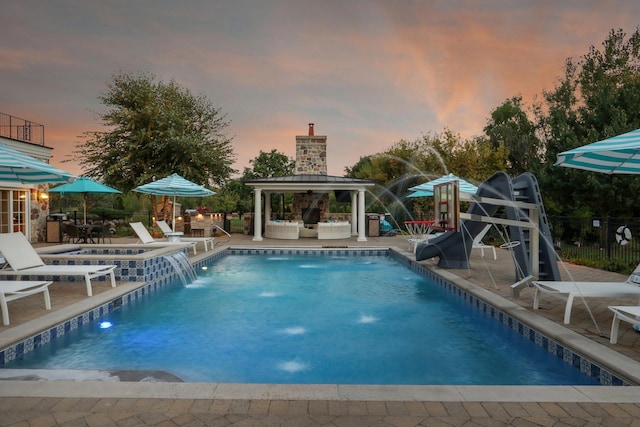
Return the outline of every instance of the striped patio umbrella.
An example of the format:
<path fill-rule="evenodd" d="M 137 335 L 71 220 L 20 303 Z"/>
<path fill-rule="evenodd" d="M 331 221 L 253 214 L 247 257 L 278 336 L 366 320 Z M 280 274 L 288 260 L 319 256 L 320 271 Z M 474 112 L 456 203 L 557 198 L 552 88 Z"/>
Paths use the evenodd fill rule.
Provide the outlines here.
<path fill-rule="evenodd" d="M 459 191 L 461 192 L 474 194 L 478 191 L 478 187 L 460 178 L 455 175 L 450 173 L 434 180 L 409 188 L 409 190 L 414 191 L 427 191 L 433 193 L 430 195 L 433 195 L 434 186 L 440 184 L 447 182 L 454 181 L 458 181 Z M 412 196 L 415 197 L 420 197 L 418 196 Z"/>
<path fill-rule="evenodd" d="M 173 216 L 172 227 L 175 232 L 175 202 L 176 196 L 191 197 L 202 197 L 215 194 L 215 192 L 188 180 L 175 173 L 167 177 L 139 186 L 134 189 L 134 191 L 147 194 L 169 196 L 173 196 L 173 207 L 172 205 Z"/>
<path fill-rule="evenodd" d="M 25 184 L 59 183 L 70 182 L 74 180 L 75 176 L 46 163 L 11 148 L 5 144 L 0 144 L 0 181 L 5 182 L 19 182 Z"/>
<path fill-rule="evenodd" d="M 560 153 L 554 166 L 559 166 L 611 174 L 640 174 L 640 128 L 633 131 L 567 151 Z"/>

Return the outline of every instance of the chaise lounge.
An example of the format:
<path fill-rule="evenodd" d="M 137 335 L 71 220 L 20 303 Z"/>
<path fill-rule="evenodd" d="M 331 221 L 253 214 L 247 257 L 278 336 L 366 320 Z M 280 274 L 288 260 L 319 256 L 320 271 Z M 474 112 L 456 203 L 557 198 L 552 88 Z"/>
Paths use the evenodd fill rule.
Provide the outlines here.
<path fill-rule="evenodd" d="M 193 249 L 193 254 L 197 255 L 196 242 L 190 242 L 184 241 L 177 242 L 163 241 L 155 240 L 146 228 L 140 221 L 135 223 L 128 223 L 134 231 L 138 237 L 140 242 L 146 245 L 153 246 L 165 246 L 178 245 L 183 246 L 187 245 Z"/>
<path fill-rule="evenodd" d="M 634 272 L 625 282 L 590 282 L 568 281 L 531 281 L 536 288 L 534 298 L 533 308 L 538 310 L 540 301 L 540 295 L 543 293 L 560 298 L 566 299 L 566 303 L 564 315 L 564 323 L 569 325 L 572 306 L 575 298 L 613 298 L 640 297 L 640 283 L 635 282 L 638 273 Z"/>
<path fill-rule="evenodd" d="M 112 287 L 116 287 L 115 275 L 114 272 L 116 265 L 49 265 L 45 264 L 39 255 L 26 238 L 21 232 L 7 233 L 0 234 L 0 251 L 7 262 L 4 267 L 0 270 L 0 275 L 5 276 L 83 276 L 86 284 L 87 295 L 92 297 L 92 290 L 91 279 L 103 276 L 109 275 Z"/>
<path fill-rule="evenodd" d="M 10 325 L 8 307 L 7 303 L 14 300 L 39 293 L 44 293 L 45 309 L 50 310 L 51 308 L 50 296 L 48 288 L 52 283 L 51 281 L 0 281 L 0 308 L 2 312 L 3 325 Z"/>
<path fill-rule="evenodd" d="M 182 242 L 195 242 L 196 244 L 199 242 L 203 243 L 204 247 L 204 251 L 207 252 L 209 244 L 212 250 L 214 245 L 213 243 L 214 239 L 213 237 L 181 237 L 180 240 Z M 173 232 L 170 226 L 164 221 L 156 221 L 156 223 L 160 229 L 166 236 L 168 232 L 169 233 Z"/>

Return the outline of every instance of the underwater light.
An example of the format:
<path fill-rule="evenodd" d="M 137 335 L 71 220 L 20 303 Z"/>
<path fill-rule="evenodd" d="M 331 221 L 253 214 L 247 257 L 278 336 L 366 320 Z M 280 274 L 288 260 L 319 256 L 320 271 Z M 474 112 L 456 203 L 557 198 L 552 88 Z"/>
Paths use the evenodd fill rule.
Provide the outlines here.
<path fill-rule="evenodd" d="M 106 321 L 99 323 L 99 327 L 102 329 L 107 329 L 112 327 L 113 326 L 111 322 L 107 321 Z"/>
<path fill-rule="evenodd" d="M 202 269 L 202 270 L 206 270 L 209 268 L 207 266 L 203 266 Z"/>

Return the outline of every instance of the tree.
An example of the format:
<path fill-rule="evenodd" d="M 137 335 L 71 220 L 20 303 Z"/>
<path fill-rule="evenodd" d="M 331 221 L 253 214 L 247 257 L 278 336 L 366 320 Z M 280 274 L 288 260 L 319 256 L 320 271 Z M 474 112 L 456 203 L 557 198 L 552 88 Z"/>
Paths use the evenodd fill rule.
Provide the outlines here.
<path fill-rule="evenodd" d="M 219 205 L 224 207 L 224 211 L 230 211 L 249 212 L 253 210 L 253 189 L 243 183 L 247 180 L 267 178 L 281 176 L 286 176 L 294 174 L 295 170 L 295 161 L 274 149 L 269 152 L 260 151 L 259 156 L 249 161 L 253 168 L 245 167 L 241 178 L 228 181 L 220 190 L 216 195 L 217 201 L 215 205 Z"/>
<path fill-rule="evenodd" d="M 258 156 L 249 162 L 254 168 L 245 168 L 243 174 L 242 181 L 275 177 L 294 175 L 296 162 L 284 154 L 272 149 L 269 153 L 261 151 Z M 281 195 L 280 205 L 283 208 L 291 203 L 292 196 L 290 195 Z M 253 200 L 252 195 L 252 191 L 246 184 L 243 193 L 247 194 L 249 200 Z M 276 202 L 276 207 L 278 202 L 272 193 L 270 203 Z"/>
<path fill-rule="evenodd" d="M 426 135 L 414 141 L 399 141 L 383 152 L 361 158 L 353 167 L 345 169 L 348 177 L 374 180 L 379 185 L 372 191 L 375 202 L 371 203 L 375 210 L 393 211 L 392 206 L 404 205 L 393 212 L 394 217 L 399 221 L 413 217 L 410 212 L 427 212 L 431 209 L 432 199 L 428 198 L 407 199 L 408 188 L 439 177 L 451 172 L 466 179 L 481 181 L 492 175 L 495 171 L 504 169 L 508 152 L 500 142 L 495 148 L 486 139 L 480 138 L 465 139 L 449 130 L 445 130 L 442 134 Z"/>
<path fill-rule="evenodd" d="M 256 179 L 293 175 L 295 171 L 295 161 L 284 154 L 273 149 L 268 153 L 261 151 L 257 157 L 249 162 L 253 165 L 253 168 L 244 168 L 243 180 Z"/>
<path fill-rule="evenodd" d="M 538 119 L 545 150 L 544 161 L 538 172 L 538 180 L 548 202 L 547 211 L 568 214 L 627 216 L 639 214 L 636 201 L 630 194 L 638 194 L 640 183 L 630 176 L 620 175 L 615 176 L 554 166 L 558 153 L 640 128 L 640 33 L 637 29 L 628 39 L 622 30 L 611 30 L 601 49 L 592 46 L 587 53 L 576 61 L 570 58 L 566 61 L 564 74 L 553 91 L 543 92 L 546 105 L 538 108 Z"/>
<path fill-rule="evenodd" d="M 522 96 L 514 96 L 492 111 L 490 120 L 484 130 L 495 150 L 502 144 L 509 151 L 508 158 L 509 174 L 516 176 L 530 170 L 532 163 L 537 161 L 540 143 L 536 135 L 536 125 L 528 117 L 522 107 Z"/>
<path fill-rule="evenodd" d="M 234 171 L 231 166 L 235 159 L 231 145 L 232 139 L 224 133 L 229 125 L 225 115 L 205 97 L 193 95 L 189 90 L 172 81 L 168 83 L 157 82 L 154 76 L 145 74 L 131 75 L 123 73 L 115 75 L 106 92 L 98 98 L 107 110 L 98 116 L 106 130 L 85 132 L 85 142 L 78 145 L 74 154 L 75 159 L 82 165 L 86 175 L 101 179 L 104 183 L 124 191 L 130 190 L 139 185 L 176 173 L 201 185 L 222 185 Z"/>

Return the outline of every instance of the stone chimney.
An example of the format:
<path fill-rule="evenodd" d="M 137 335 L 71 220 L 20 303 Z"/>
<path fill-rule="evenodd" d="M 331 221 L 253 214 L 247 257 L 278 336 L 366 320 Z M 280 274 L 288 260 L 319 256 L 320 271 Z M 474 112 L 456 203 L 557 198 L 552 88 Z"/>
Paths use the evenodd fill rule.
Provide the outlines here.
<path fill-rule="evenodd" d="M 296 136 L 296 175 L 327 175 L 326 152 L 326 136 L 316 136 L 314 132 L 314 123 L 309 123 L 308 135 L 302 136 Z M 328 220 L 329 198 L 327 193 L 320 193 L 309 191 L 305 193 L 293 193 L 293 214 L 295 219 L 301 219 L 307 224 L 315 224 L 318 220 L 323 221 Z"/>
<path fill-rule="evenodd" d="M 302 136 L 296 136 L 296 175 L 301 175 L 305 174 L 314 175 L 327 175 L 326 152 L 326 136 L 315 136 L 314 129 L 314 123 L 309 123 L 308 135 Z"/>

